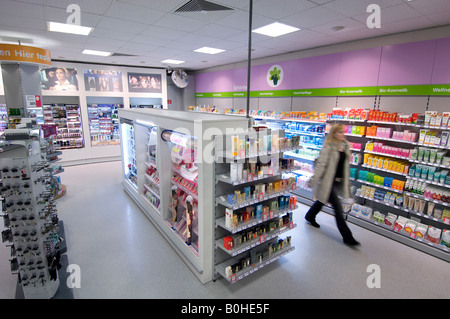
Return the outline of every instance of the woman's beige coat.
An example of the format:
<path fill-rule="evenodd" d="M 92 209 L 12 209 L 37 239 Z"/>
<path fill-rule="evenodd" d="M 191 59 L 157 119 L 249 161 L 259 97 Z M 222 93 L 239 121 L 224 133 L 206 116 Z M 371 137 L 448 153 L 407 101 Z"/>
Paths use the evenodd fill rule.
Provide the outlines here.
<path fill-rule="evenodd" d="M 313 190 L 314 197 L 323 204 L 327 204 L 333 185 L 339 159 L 339 148 L 337 143 L 331 142 L 332 143 L 325 144 L 320 153 L 319 156 L 315 162 L 314 173 L 309 183 Z M 339 187 L 336 190 L 339 196 L 345 198 L 349 198 L 351 195 L 350 188 L 349 171 L 350 151 L 348 143 L 344 143 L 344 150 L 347 155 L 345 159 L 343 173 L 343 179 L 342 183 L 339 183 Z"/>

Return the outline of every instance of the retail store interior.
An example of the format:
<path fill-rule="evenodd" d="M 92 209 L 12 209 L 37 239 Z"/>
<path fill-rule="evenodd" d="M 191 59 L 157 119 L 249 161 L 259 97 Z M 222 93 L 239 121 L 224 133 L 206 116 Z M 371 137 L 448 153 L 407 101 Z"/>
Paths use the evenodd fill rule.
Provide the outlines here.
<path fill-rule="evenodd" d="M 449 299 L 450 222 L 450 0 L 402 0 L 380 1 L 342 0 L 149 0 L 101 0 L 97 1 L 9 0 L 0 2 L 0 194 L 1 198 L 0 299 L 355 299 Z M 318 229 L 305 220 L 305 214 L 316 199 L 308 183 L 333 124 L 344 124 L 348 149 L 348 177 L 352 198 L 341 198 L 345 220 L 359 245 L 344 244 L 331 205 L 325 205 L 317 217 Z"/>

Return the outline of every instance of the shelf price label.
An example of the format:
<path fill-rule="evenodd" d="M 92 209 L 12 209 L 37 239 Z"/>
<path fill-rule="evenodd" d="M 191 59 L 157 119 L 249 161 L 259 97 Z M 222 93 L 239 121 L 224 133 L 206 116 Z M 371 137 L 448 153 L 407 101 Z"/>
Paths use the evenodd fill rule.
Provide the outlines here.
<path fill-rule="evenodd" d="M 267 221 L 269 216 L 270 215 L 266 212 L 262 214 L 262 219 L 263 221 Z"/>
<path fill-rule="evenodd" d="M 231 285 L 232 283 L 236 282 L 237 278 L 237 276 L 238 275 L 235 274 L 231 275 L 230 280 Z"/>
<path fill-rule="evenodd" d="M 249 182 L 253 181 L 253 174 L 251 173 L 247 173 L 247 182 Z"/>

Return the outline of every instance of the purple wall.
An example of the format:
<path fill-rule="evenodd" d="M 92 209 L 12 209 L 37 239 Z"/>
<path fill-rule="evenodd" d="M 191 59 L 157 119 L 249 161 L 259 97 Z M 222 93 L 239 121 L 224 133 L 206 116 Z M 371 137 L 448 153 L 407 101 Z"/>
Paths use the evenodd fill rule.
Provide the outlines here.
<path fill-rule="evenodd" d="M 448 60 L 450 56 L 450 38 L 431 40 L 387 46 L 321 56 L 285 61 L 277 63 L 253 66 L 251 74 L 251 91 L 303 89 L 339 87 L 352 87 L 375 86 L 435 84 L 450 84 L 450 64 Z M 197 74 L 196 79 L 196 92 L 218 92 L 245 91 L 247 82 L 247 68 Z M 277 64 L 283 68 L 284 76 L 281 84 L 274 88 L 267 83 L 266 77 L 268 70 Z"/>
<path fill-rule="evenodd" d="M 384 46 L 383 48 L 381 60 L 378 85 L 409 85 L 430 84 L 432 75 L 434 57 L 436 49 L 436 40 L 432 40 L 430 41 L 426 41 L 388 46 Z"/>

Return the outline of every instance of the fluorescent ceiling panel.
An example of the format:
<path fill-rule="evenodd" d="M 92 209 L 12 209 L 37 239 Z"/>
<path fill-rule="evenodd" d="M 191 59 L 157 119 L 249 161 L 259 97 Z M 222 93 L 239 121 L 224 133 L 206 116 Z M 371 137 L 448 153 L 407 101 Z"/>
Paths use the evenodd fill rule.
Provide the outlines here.
<path fill-rule="evenodd" d="M 200 48 L 193 51 L 195 52 L 210 54 L 215 54 L 220 53 L 226 51 L 222 49 L 220 49 L 207 47 L 204 47 Z"/>
<path fill-rule="evenodd" d="M 94 55 L 101 56 L 110 56 L 112 54 L 111 52 L 101 51 L 85 49 L 85 50 L 82 51 L 82 54 Z"/>
<path fill-rule="evenodd" d="M 162 63 L 171 64 L 180 64 L 185 63 L 185 61 L 177 60 L 170 59 L 166 59 L 166 60 L 161 61 Z"/>
<path fill-rule="evenodd" d="M 77 25 L 60 23 L 56 22 L 48 21 L 47 23 L 48 29 L 49 31 L 67 33 L 82 35 L 89 35 L 89 34 L 92 30 L 92 28 L 90 27 L 81 26 Z"/>
<path fill-rule="evenodd" d="M 253 32 L 264 35 L 274 37 L 276 37 L 290 33 L 300 30 L 299 28 L 293 27 L 282 23 L 276 22 L 271 24 L 270 24 L 256 29 L 251 32 Z"/>

